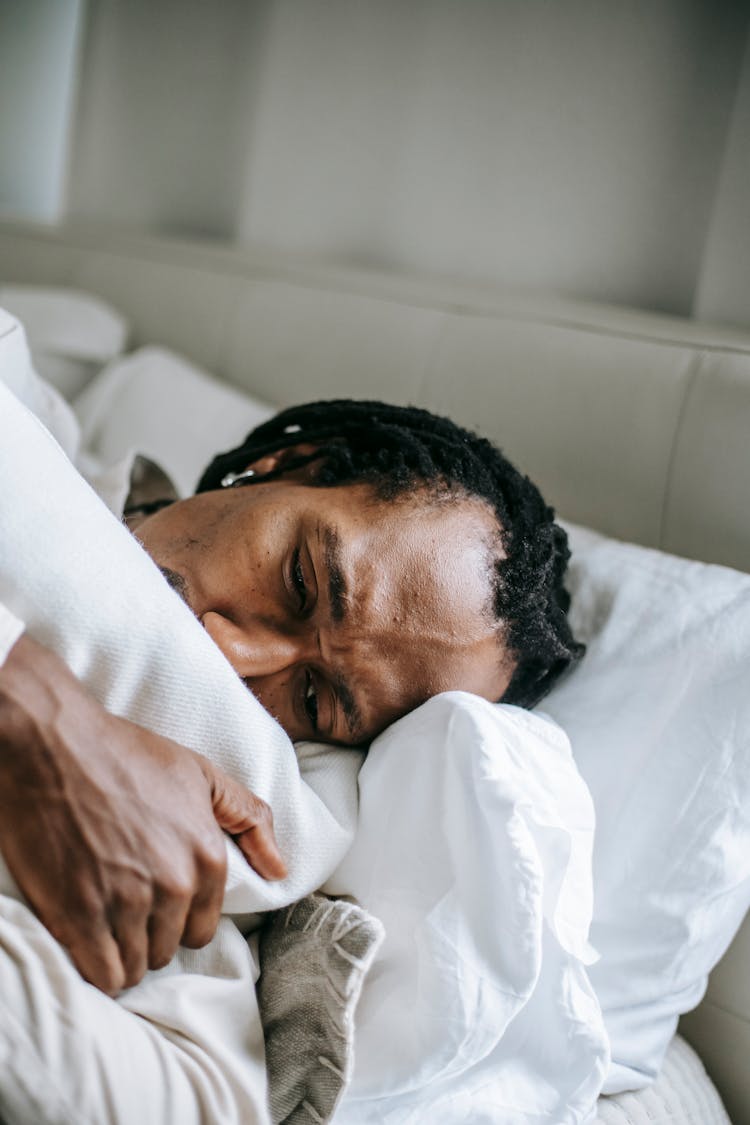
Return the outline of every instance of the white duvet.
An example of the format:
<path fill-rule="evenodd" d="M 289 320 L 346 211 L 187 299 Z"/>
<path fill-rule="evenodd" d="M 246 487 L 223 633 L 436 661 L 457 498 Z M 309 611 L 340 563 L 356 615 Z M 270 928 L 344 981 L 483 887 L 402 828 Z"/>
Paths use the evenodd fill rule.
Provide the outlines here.
<path fill-rule="evenodd" d="M 3 365 L 26 363 L 22 334 L 0 313 L 0 596 L 40 640 L 58 650 L 108 707 L 197 748 L 251 786 L 273 806 L 276 833 L 291 874 L 282 884 L 265 884 L 231 846 L 225 910 L 236 917 L 292 902 L 333 875 L 329 889 L 354 894 L 386 923 L 387 940 L 363 991 L 357 1022 L 355 1078 L 337 1121 L 584 1122 L 591 1116 L 607 1062 L 606 1040 L 587 974 L 593 810 L 560 731 L 542 718 L 456 696 L 433 701 L 380 738 L 361 773 L 361 823 L 355 834 L 358 754 L 307 745 L 297 757 L 282 730 L 258 706 L 144 553 L 81 480 L 56 443 L 2 383 Z M 252 950 L 228 916 L 205 951 L 179 953 L 172 964 L 114 1003 L 84 984 L 5 879 L 0 909 L 0 1114 L 12 1121 L 220 1122 L 263 1121 L 266 1092 Z"/>

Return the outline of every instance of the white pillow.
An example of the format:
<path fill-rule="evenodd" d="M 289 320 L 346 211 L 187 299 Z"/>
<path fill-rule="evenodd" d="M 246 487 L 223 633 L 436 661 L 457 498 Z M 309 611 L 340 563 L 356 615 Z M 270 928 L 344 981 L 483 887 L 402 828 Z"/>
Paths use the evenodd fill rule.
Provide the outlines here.
<path fill-rule="evenodd" d="M 247 928 L 251 912 L 287 905 L 320 883 L 338 863 L 354 832 L 358 754 L 342 748 L 306 748 L 299 761 L 287 736 L 247 690 L 189 610 L 164 581 L 154 563 L 80 478 L 56 441 L 8 388 L 34 389 L 21 327 L 0 311 L 0 602 L 26 622 L 30 633 L 59 652 L 108 708 L 201 750 L 271 802 L 277 838 L 290 872 L 283 882 L 267 883 L 254 873 L 228 839 L 229 874 L 223 908 Z M 252 987 L 257 978 L 252 947 L 230 918 L 223 918 L 212 941 L 200 950 L 179 949 L 170 964 L 123 994 L 117 1007 L 81 980 L 23 903 L 0 857 L 0 908 L 5 969 L 12 988 L 0 1018 L 0 1101 L 17 1109 L 14 1120 L 193 1120 L 195 1115 L 222 1122 L 266 1120 L 262 1034 Z M 144 1058 L 158 1080 L 149 1083 L 149 1112 L 133 1115 L 128 1108 L 144 1090 L 138 1066 Z M 112 1052 L 102 1054 L 97 1045 L 114 1040 L 120 1049 L 120 1068 L 109 1074 Z M 85 1026 L 89 1039 L 75 1055 L 76 1023 Z M 22 997 L 17 1020 L 13 989 Z M 33 1057 L 31 1069 L 18 1063 Z"/>
<path fill-rule="evenodd" d="M 117 311 L 98 297 L 69 288 L 56 288 L 28 285 L 7 285 L 0 288 L 0 304 L 20 320 L 25 325 L 36 370 L 68 399 L 79 393 L 102 366 L 124 350 L 128 329 L 127 323 Z"/>
<path fill-rule="evenodd" d="M 578 766 L 590 789 L 598 816 L 594 858 L 594 916 L 590 939 L 602 958 L 590 970 L 611 1039 L 613 1064 L 604 1092 L 642 1087 L 656 1075 L 680 1014 L 700 1002 L 709 973 L 731 941 L 750 903 L 750 576 L 721 567 L 705 565 L 573 530 L 570 580 L 573 629 L 589 648 L 582 663 L 541 705 L 568 732 Z"/>
<path fill-rule="evenodd" d="M 73 404 L 81 425 L 83 446 L 106 466 L 135 451 L 152 458 L 166 470 L 183 496 L 191 494 L 202 472 L 216 454 L 239 444 L 249 431 L 273 415 L 277 408 L 207 374 L 179 355 L 163 348 L 150 346 L 140 349 L 108 366 Z"/>
<path fill-rule="evenodd" d="M 376 738 L 359 775 L 360 813 L 354 844 L 325 889 L 355 897 L 384 923 L 387 935 L 364 986 L 356 1016 L 354 1079 L 335 1117 L 342 1125 L 419 1120 L 461 1125 L 468 1121 L 585 1122 L 595 1103 L 610 1058 L 601 1015 L 584 967 L 592 956 L 586 940 L 591 913 L 592 804 L 561 730 L 543 717 L 513 707 L 497 706 L 461 692 L 436 697 Z"/>
<path fill-rule="evenodd" d="M 285 732 L 251 695 L 183 601 L 167 586 L 153 561 L 85 483 L 50 434 L 9 389 L 35 386 L 21 328 L 0 312 L 0 481 L 13 487 L 0 487 L 0 601 L 25 623 L 31 635 L 58 653 L 108 709 L 203 752 L 271 803 L 275 830 L 290 873 L 282 883 L 266 883 L 249 868 L 230 844 L 230 875 L 223 908 L 230 914 L 283 906 L 316 888 L 337 864 L 350 839 L 356 814 L 356 776 L 361 756 L 347 749 L 309 747 L 297 756 Z"/>

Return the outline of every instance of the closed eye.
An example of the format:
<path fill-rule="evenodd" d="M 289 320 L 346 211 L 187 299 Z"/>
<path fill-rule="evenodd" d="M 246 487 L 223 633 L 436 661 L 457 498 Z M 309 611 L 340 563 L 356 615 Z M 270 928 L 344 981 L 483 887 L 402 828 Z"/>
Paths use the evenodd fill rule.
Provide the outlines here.
<path fill-rule="evenodd" d="M 306 670 L 305 677 L 305 690 L 303 702 L 304 709 L 309 719 L 314 732 L 318 734 L 318 696 L 312 676 L 310 672 Z"/>

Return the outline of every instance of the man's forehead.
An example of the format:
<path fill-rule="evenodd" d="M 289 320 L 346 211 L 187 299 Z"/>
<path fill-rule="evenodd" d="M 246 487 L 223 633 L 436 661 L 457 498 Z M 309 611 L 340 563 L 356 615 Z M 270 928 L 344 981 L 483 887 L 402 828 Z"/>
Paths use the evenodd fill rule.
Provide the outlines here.
<path fill-rule="evenodd" d="M 366 519 L 351 531 L 346 523 L 329 524 L 326 536 L 329 558 L 337 563 L 336 586 L 344 585 L 349 595 L 355 602 L 366 593 L 373 599 L 375 593 L 403 616 L 406 627 L 422 624 L 440 608 L 443 618 L 459 615 L 492 618 L 490 605 L 495 560 L 501 552 L 499 533 L 492 516 L 482 505 L 458 504 L 448 506 L 396 505 L 382 501 L 366 510 Z"/>
<path fill-rule="evenodd" d="M 406 639 L 401 646 L 377 653 L 366 652 L 363 659 L 354 651 L 352 660 L 348 664 L 352 673 L 348 681 L 352 688 L 364 736 L 361 741 L 369 740 L 388 725 L 434 696 L 447 691 L 465 691 L 494 702 L 501 698 L 511 678 L 512 666 L 503 658 L 502 647 L 495 635 L 489 632 L 463 645 L 446 648 L 441 644 L 424 644 L 416 635 Z"/>
<path fill-rule="evenodd" d="M 386 502 L 359 533 L 349 536 L 346 526 L 324 523 L 322 534 L 327 562 L 340 572 L 335 579 L 328 578 L 329 588 L 343 594 L 344 606 L 334 646 L 344 671 L 342 676 L 370 734 L 442 690 L 467 690 L 491 699 L 499 699 L 507 680 L 498 627 L 487 607 L 489 594 L 488 521 L 484 510 L 473 510 L 468 524 L 459 512 L 429 510 L 421 520 L 418 513 L 395 509 Z"/>

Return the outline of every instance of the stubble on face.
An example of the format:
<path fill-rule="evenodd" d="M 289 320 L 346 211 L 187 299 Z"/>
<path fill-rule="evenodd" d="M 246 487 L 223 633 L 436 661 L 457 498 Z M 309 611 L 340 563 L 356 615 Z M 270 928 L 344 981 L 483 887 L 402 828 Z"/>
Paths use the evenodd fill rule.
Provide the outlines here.
<path fill-rule="evenodd" d="M 182 575 L 175 571 L 165 566 L 159 566 L 159 570 L 169 585 L 182 599 L 189 607 L 189 602 L 187 592 L 187 585 Z"/>

